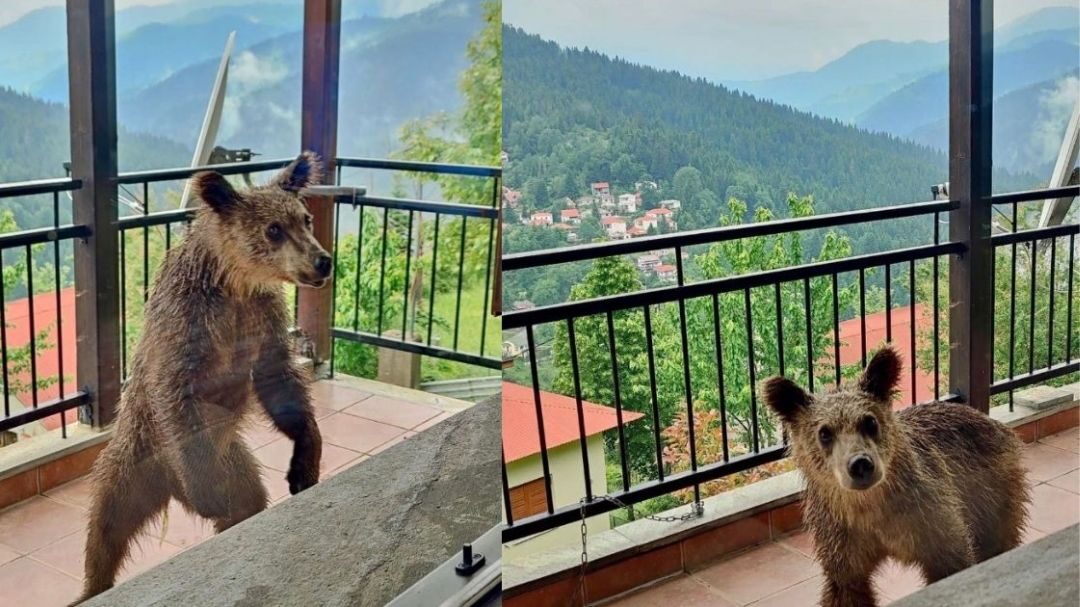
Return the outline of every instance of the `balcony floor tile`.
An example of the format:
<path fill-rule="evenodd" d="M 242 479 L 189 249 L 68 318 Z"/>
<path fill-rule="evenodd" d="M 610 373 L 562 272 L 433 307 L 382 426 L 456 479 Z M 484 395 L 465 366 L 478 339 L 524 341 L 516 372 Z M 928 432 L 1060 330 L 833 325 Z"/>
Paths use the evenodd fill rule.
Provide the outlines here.
<path fill-rule="evenodd" d="M 374 395 L 344 410 L 344 413 L 399 427 L 405 429 L 411 429 L 423 423 L 440 414 L 441 410 L 437 408 L 380 395 Z"/>
<path fill-rule="evenodd" d="M 86 512 L 78 508 L 58 502 L 43 496 L 38 496 L 0 512 L 0 536 L 6 545 L 24 554 L 34 551 L 82 528 L 85 524 Z"/>
<path fill-rule="evenodd" d="M 651 607 L 657 605 L 678 605 L 682 607 L 737 607 L 737 603 L 730 602 L 709 589 L 707 585 L 692 576 L 682 575 L 672 580 L 661 582 L 656 585 L 635 592 L 619 600 L 617 604 L 623 607 Z"/>
<path fill-rule="evenodd" d="M 769 596 L 820 574 L 820 567 L 809 557 L 771 541 L 761 547 L 720 562 L 696 572 L 694 576 L 716 589 L 725 597 L 742 606 Z"/>
<path fill-rule="evenodd" d="M 0 582 L 2 605 L 7 606 L 61 607 L 76 599 L 81 591 L 81 583 L 76 579 L 29 557 L 22 557 L 0 566 Z"/>

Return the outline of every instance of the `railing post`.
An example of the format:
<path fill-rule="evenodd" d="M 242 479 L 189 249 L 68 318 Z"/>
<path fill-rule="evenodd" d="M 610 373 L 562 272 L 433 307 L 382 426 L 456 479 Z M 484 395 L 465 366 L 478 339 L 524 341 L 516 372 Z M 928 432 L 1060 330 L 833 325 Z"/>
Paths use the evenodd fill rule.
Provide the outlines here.
<path fill-rule="evenodd" d="M 304 0 L 301 147 L 318 153 L 324 163 L 325 183 L 332 182 L 335 170 L 337 147 L 338 82 L 340 45 L 341 0 Z M 319 290 L 300 289 L 298 305 L 299 327 L 313 343 L 316 362 L 326 361 L 330 354 L 333 305 L 331 284 Z M 313 217 L 314 233 L 319 242 L 329 251 L 333 246 L 334 222 L 334 202 L 332 197 L 312 197 L 307 200 Z"/>
<path fill-rule="evenodd" d="M 992 293 L 993 250 L 991 242 L 991 207 L 990 203 L 992 154 L 993 0 L 949 0 L 949 186 L 951 197 L 959 202 L 959 208 L 950 215 L 950 240 L 966 244 L 966 251 L 950 262 L 950 364 L 949 373 L 950 391 L 960 396 L 963 402 L 985 412 L 989 410 L 989 393 L 992 376 L 991 360 L 993 341 Z"/>
<path fill-rule="evenodd" d="M 77 365 L 76 375 L 79 388 L 90 395 L 91 407 L 80 412 L 80 420 L 100 428 L 112 422 L 120 393 L 120 358 L 117 209 L 117 129 L 115 95 L 114 0 L 67 0 L 67 17 L 72 178 L 82 180 L 82 188 L 73 192 L 73 223 L 86 225 L 93 231 L 90 237 L 73 241 L 76 297 Z"/>

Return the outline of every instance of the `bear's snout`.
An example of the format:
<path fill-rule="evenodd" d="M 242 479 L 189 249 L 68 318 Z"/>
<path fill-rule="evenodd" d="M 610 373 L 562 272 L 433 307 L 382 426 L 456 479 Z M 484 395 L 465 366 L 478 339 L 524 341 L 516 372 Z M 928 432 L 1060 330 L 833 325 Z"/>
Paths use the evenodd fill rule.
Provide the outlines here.
<path fill-rule="evenodd" d="M 330 276 L 332 269 L 332 260 L 330 256 L 324 253 L 318 255 L 315 261 L 315 268 L 320 277 L 325 279 Z"/>
<path fill-rule="evenodd" d="M 853 484 L 853 488 L 858 489 L 865 489 L 870 487 L 876 480 L 876 467 L 874 461 L 867 454 L 857 454 L 850 459 L 848 465 L 848 472 Z"/>

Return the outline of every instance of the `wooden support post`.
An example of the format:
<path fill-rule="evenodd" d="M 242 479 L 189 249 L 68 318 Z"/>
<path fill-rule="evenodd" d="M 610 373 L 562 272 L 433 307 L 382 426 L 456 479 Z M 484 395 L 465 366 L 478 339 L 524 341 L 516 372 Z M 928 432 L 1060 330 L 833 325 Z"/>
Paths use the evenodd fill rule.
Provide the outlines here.
<path fill-rule="evenodd" d="M 959 202 L 959 209 L 951 213 L 950 240 L 965 243 L 968 249 L 950 264 L 950 364 L 949 373 L 950 391 L 960 396 L 963 402 L 985 412 L 989 410 L 989 392 L 992 379 L 991 358 L 993 342 L 992 293 L 993 249 L 991 242 L 991 207 L 990 203 L 992 154 L 993 0 L 949 0 L 950 61 L 949 66 L 949 183 L 951 198 Z"/>
<path fill-rule="evenodd" d="M 67 18 L 72 178 L 82 180 L 82 187 L 73 192 L 73 223 L 89 226 L 93 232 L 89 238 L 74 241 L 77 349 L 77 384 L 91 396 L 90 408 L 80 412 L 80 420 L 101 428 L 113 420 L 120 393 L 121 381 L 118 266 L 117 197 L 117 122 L 116 118 L 114 0 L 67 0 Z"/>
<path fill-rule="evenodd" d="M 332 183 L 335 170 L 337 147 L 341 0 L 305 0 L 303 32 L 302 121 L 301 145 L 304 150 L 314 151 L 322 158 L 325 174 L 324 183 Z M 331 284 L 319 290 L 301 289 L 298 303 L 299 327 L 312 341 L 316 363 L 327 360 L 330 355 L 333 302 Z M 309 197 L 308 204 L 313 217 L 314 233 L 319 242 L 330 252 L 333 245 L 334 221 L 334 203 L 331 197 Z"/>

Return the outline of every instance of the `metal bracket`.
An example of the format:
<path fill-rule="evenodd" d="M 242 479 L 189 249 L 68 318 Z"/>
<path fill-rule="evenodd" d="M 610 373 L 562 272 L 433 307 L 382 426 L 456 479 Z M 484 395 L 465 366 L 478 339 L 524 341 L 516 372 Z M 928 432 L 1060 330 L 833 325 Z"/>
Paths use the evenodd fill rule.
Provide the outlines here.
<path fill-rule="evenodd" d="M 501 554 L 501 525 L 496 525 L 475 541 L 464 545 L 461 553 L 456 554 L 387 604 L 387 607 L 483 607 L 499 604 L 501 587 L 501 559 L 496 556 Z M 483 554 L 493 555 L 489 561 Z"/>
<path fill-rule="evenodd" d="M 367 188 L 358 186 L 322 185 L 316 185 L 303 188 L 299 191 L 302 196 L 309 196 L 332 197 L 338 202 L 351 204 L 354 209 L 357 207 L 360 201 L 367 193 Z"/>

